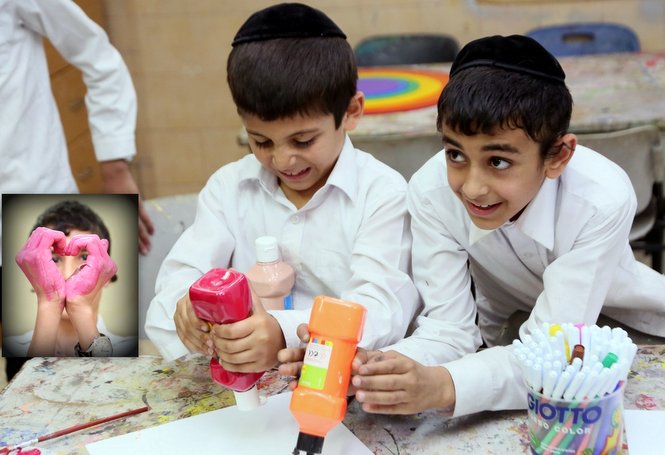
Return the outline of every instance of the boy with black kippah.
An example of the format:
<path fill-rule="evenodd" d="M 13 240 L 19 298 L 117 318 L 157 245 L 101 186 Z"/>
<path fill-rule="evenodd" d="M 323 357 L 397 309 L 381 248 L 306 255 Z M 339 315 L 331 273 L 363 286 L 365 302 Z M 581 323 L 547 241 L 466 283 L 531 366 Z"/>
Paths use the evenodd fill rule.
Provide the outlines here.
<path fill-rule="evenodd" d="M 275 5 L 253 14 L 237 32 L 228 62 L 228 82 L 237 110 L 247 131 L 251 154 L 220 169 L 212 176 L 199 196 L 196 219 L 176 243 L 159 270 L 154 298 L 147 313 L 146 332 L 166 359 L 173 359 L 193 351 L 216 356 L 228 371 L 259 372 L 275 366 L 280 348 L 298 346 L 297 325 L 307 322 L 314 297 L 321 294 L 356 301 L 368 309 L 362 345 L 368 348 L 378 348 L 402 339 L 418 303 L 418 294 L 409 276 L 411 238 L 406 207 L 406 183 L 401 175 L 368 154 L 354 148 L 347 134 L 362 118 L 364 97 L 357 89 L 357 71 L 354 54 L 342 30 L 322 12 L 300 3 Z M 277 237 L 282 257 L 296 270 L 292 310 L 265 311 L 256 304 L 252 316 L 234 324 L 216 325 L 211 328 L 194 314 L 188 295 L 188 287 L 212 267 L 233 268 L 245 273 L 256 262 L 254 240 L 265 235 Z"/>
<path fill-rule="evenodd" d="M 356 396 L 366 412 L 407 414 L 440 407 L 458 416 L 486 410 L 525 408 L 527 395 L 509 347 L 497 345 L 508 318 L 516 311 L 531 313 L 519 330 L 521 338 L 547 322 L 595 323 L 601 311 L 651 335 L 665 336 L 665 277 L 635 260 L 627 239 L 636 208 L 636 199 L 629 179 L 621 168 L 592 150 L 577 144 L 576 136 L 567 131 L 573 106 L 563 71 L 556 59 L 534 40 L 516 35 L 487 37 L 472 42 L 463 48 L 452 65 L 449 81 L 439 98 L 437 126 L 443 137 L 444 150 L 428 161 L 409 182 L 408 206 L 412 219 L 414 280 L 425 304 L 411 336 L 381 351 L 360 352 L 354 362 Z M 481 343 L 481 334 L 489 349 L 474 353 Z"/>

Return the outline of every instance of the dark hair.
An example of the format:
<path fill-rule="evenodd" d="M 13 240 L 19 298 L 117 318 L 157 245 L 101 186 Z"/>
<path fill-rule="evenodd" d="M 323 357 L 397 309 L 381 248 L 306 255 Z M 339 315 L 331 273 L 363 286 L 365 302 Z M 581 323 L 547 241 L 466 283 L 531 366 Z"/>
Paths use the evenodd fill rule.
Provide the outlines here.
<path fill-rule="evenodd" d="M 86 205 L 74 200 L 65 200 L 47 208 L 38 218 L 32 230 L 34 230 L 39 227 L 47 227 L 51 229 L 60 231 L 67 235 L 73 229 L 97 234 L 100 238 L 108 240 L 108 254 L 111 255 L 111 240 L 109 231 L 103 221 L 96 212 Z M 117 275 L 113 275 L 111 281 L 117 281 Z"/>
<path fill-rule="evenodd" d="M 240 114 L 254 115 L 266 122 L 297 115 L 333 114 L 335 122 L 335 128 L 339 128 L 350 101 L 357 91 L 357 69 L 353 50 L 344 38 L 337 37 L 309 38 L 283 38 L 245 43 L 235 46 L 229 56 L 227 67 L 227 79 L 233 99 Z"/>
<path fill-rule="evenodd" d="M 552 148 L 558 138 L 567 132 L 572 112 L 572 97 L 565 84 L 549 82 L 532 76 L 490 67 L 473 67 L 456 73 L 443 89 L 438 102 L 437 130 L 442 132 L 444 126 L 465 135 L 492 134 L 497 128 L 521 129 L 533 140 L 539 144 L 542 158 L 558 153 L 560 148 Z"/>

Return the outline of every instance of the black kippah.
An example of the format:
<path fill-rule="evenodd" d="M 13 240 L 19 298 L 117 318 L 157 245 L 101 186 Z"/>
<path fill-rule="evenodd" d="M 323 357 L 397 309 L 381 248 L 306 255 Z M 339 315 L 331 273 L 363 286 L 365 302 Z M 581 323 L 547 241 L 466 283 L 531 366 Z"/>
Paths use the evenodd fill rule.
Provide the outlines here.
<path fill-rule="evenodd" d="M 474 66 L 487 66 L 499 68 L 508 71 L 521 73 L 545 79 L 555 83 L 565 84 L 565 74 L 556 58 L 534 39 L 520 35 L 502 36 L 496 35 L 472 41 L 463 47 L 453 62 L 450 73 L 451 78 L 460 71 Z"/>
<path fill-rule="evenodd" d="M 346 35 L 342 31 L 331 19 L 322 12 L 307 5 L 296 3 L 281 3 L 256 12 L 250 16 L 235 35 L 232 46 L 244 43 L 282 38 L 334 37 L 340 37 L 346 39 Z"/>

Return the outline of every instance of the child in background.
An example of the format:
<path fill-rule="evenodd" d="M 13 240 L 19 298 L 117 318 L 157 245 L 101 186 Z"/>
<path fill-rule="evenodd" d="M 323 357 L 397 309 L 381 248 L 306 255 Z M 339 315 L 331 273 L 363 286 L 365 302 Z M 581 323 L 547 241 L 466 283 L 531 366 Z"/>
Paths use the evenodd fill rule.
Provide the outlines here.
<path fill-rule="evenodd" d="M 431 159 L 410 179 L 408 205 L 412 219 L 414 280 L 425 303 L 411 336 L 381 351 L 360 352 L 355 361 L 352 383 L 357 389 L 356 396 L 368 413 L 411 414 L 430 408 L 448 409 L 455 417 L 481 411 L 526 407 L 526 392 L 509 347 L 497 346 L 507 319 L 518 310 L 531 313 L 519 330 L 521 337 L 538 329 L 543 321 L 594 324 L 601 310 L 618 320 L 653 335 L 665 336 L 665 277 L 635 260 L 627 239 L 637 204 L 630 180 L 620 167 L 592 150 L 577 144 L 575 135 L 567 132 L 572 110 L 572 98 L 564 82 L 565 74 L 556 59 L 531 38 L 516 35 L 487 37 L 467 44 L 457 56 L 439 101 L 437 125 L 443 136 L 444 150 Z M 280 352 L 282 361 L 298 360 L 297 352 Z M 490 348 L 474 354 L 481 343 L 481 337 Z M 285 364 L 281 371 L 293 374 L 293 366 Z"/>
<path fill-rule="evenodd" d="M 103 289 L 116 278 L 117 266 L 110 256 L 110 234 L 102 219 L 88 206 L 74 200 L 65 200 L 48 208 L 39 216 L 30 236 L 16 256 L 16 261 L 35 291 L 38 307 L 34 330 L 25 334 L 5 337 L 4 355 L 14 357 L 37 356 L 78 356 L 82 357 L 133 356 L 137 355 L 137 337 L 120 337 L 109 332 L 99 312 Z"/>
<path fill-rule="evenodd" d="M 347 135 L 362 117 L 364 97 L 357 89 L 357 71 L 354 54 L 343 32 L 325 14 L 308 6 L 293 3 L 275 5 L 254 13 L 237 32 L 228 62 L 228 81 L 236 107 L 249 136 L 251 154 L 216 171 L 199 195 L 196 219 L 176 243 L 161 266 L 157 279 L 156 294 L 147 313 L 146 332 L 166 359 L 173 359 L 194 351 L 217 356 L 225 370 L 242 372 L 263 371 L 276 365 L 278 350 L 299 345 L 296 328 L 307 321 L 314 297 L 322 294 L 358 302 L 369 310 L 362 345 L 370 349 L 385 346 L 402 338 L 418 303 L 418 295 L 408 273 L 411 242 L 406 206 L 406 183 L 401 175 L 370 155 L 354 148 Z M 212 267 L 233 268 L 245 273 L 256 262 L 254 240 L 267 235 L 278 238 L 282 258 L 294 268 L 293 310 L 265 311 L 255 304 L 253 315 L 243 321 L 211 327 L 194 315 L 187 288 Z"/>

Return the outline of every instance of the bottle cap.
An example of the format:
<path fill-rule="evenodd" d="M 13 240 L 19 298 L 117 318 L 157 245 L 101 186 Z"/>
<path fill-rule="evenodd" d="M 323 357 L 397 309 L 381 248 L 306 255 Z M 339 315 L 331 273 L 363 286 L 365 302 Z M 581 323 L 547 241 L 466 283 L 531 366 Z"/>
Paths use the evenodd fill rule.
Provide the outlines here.
<path fill-rule="evenodd" d="M 296 447 L 295 453 L 299 453 L 299 451 L 303 451 L 309 454 L 320 454 L 322 451 L 324 441 L 323 437 L 307 434 L 299 431 Z"/>
<path fill-rule="evenodd" d="M 256 385 L 246 391 L 241 392 L 239 391 L 234 391 L 235 398 L 238 409 L 242 411 L 249 411 L 258 408 L 261 404 L 259 394 Z"/>
<path fill-rule="evenodd" d="M 263 236 L 259 237 L 255 240 L 256 258 L 257 262 L 261 263 L 265 263 L 274 262 L 279 260 L 279 251 L 276 237 L 268 236 Z"/>

